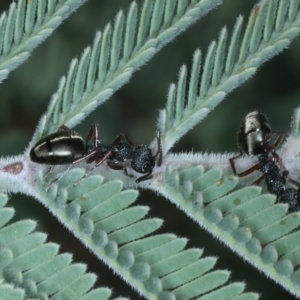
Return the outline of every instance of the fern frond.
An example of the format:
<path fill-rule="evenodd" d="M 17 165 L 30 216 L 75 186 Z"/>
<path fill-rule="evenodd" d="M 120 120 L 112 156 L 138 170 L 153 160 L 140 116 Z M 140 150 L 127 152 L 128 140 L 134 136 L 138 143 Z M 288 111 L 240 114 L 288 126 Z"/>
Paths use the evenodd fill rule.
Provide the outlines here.
<path fill-rule="evenodd" d="M 14 1 L 10 6 L 8 11 L 1 14 L 0 19 L 0 83 L 6 78 L 11 71 L 15 69 L 21 64 L 26 61 L 34 49 L 51 35 L 54 30 L 73 12 L 87 0 L 68 0 L 64 1 L 54 0 L 34 0 L 30 1 L 24 0 L 18 0 L 17 5 Z"/>
<path fill-rule="evenodd" d="M 231 176 L 224 176 L 222 171 L 217 169 L 206 169 L 205 165 L 212 159 L 207 155 L 180 154 L 174 155 L 168 154 L 167 159 L 167 168 L 164 175 L 164 185 L 159 185 L 163 178 L 154 179 L 159 187 L 155 190 L 170 200 L 202 227 L 207 230 L 250 263 L 293 294 L 299 297 L 299 277 L 297 267 L 300 262 L 300 241 L 299 237 L 300 213 L 287 214 L 288 208 L 287 204 L 277 203 L 275 195 L 260 194 L 261 188 L 254 186 L 250 186 L 234 191 L 233 190 L 237 185 L 238 179 Z M 190 161 L 191 167 L 181 170 L 175 170 L 172 166 L 176 165 L 176 161 L 184 161 L 187 165 Z"/>
<path fill-rule="evenodd" d="M 5 206 L 7 200 L 7 196 L 0 193 L 0 207 L 1 225 L 0 232 L 1 246 L 0 250 L 1 262 L 0 266 L 1 272 L 0 296 L 4 299 L 47 298 L 51 296 L 51 299 L 108 299 L 112 291 L 106 288 L 102 288 L 91 290 L 96 280 L 96 276 L 90 273 L 86 273 L 86 266 L 83 264 L 72 264 L 72 256 L 69 254 L 58 254 L 58 250 L 59 246 L 53 243 L 45 243 L 47 235 L 34 231 L 36 223 L 30 220 L 24 220 L 7 225 L 13 216 L 14 210 Z"/>
<path fill-rule="evenodd" d="M 287 1 L 263 0 L 253 8 L 246 29 L 242 30 L 243 17 L 238 17 L 229 41 L 226 27 L 221 30 L 218 41 L 210 44 L 205 57 L 201 74 L 200 75 L 202 55 L 200 50 L 196 50 L 193 57 L 191 70 L 189 76 L 186 66 L 182 66 L 179 73 L 177 84 L 171 84 L 168 93 L 167 107 L 160 112 L 158 127 L 162 133 L 164 153 L 168 151 L 183 135 L 204 118 L 232 91 L 251 77 L 262 64 L 285 49 L 289 44 L 300 32 L 299 5 L 298 1 L 289 0 Z M 186 93 L 186 84 L 188 88 Z"/>
<path fill-rule="evenodd" d="M 183 298 L 190 299 L 202 295 L 208 297 L 210 293 L 226 286 L 227 293 L 237 296 L 243 294 L 245 286 L 241 283 L 228 284 L 229 271 L 213 270 L 216 260 L 212 257 L 201 257 L 202 253 L 201 249 L 184 249 L 188 239 L 179 238 L 172 234 L 155 234 L 155 231 L 162 225 L 162 220 L 145 218 L 148 208 L 143 206 L 130 206 L 136 200 L 138 193 L 133 190 L 122 190 L 122 183 L 118 181 L 104 181 L 100 175 L 93 175 L 84 179 L 77 186 L 73 186 L 83 175 L 83 169 L 72 169 L 64 174 L 59 180 L 50 186 L 47 195 L 43 194 L 44 189 L 41 185 L 41 193 L 38 198 L 44 200 L 44 204 L 54 213 L 65 226 L 71 229 L 75 236 L 79 238 L 94 254 L 106 264 L 126 282 L 147 299 Z M 257 295 L 250 293 L 252 299 L 257 299 Z"/>
<path fill-rule="evenodd" d="M 117 14 L 113 27 L 109 23 L 103 31 L 96 34 L 93 45 L 85 49 L 81 57 L 72 61 L 67 75 L 60 80 L 57 92 L 53 95 L 46 114 L 47 123 L 45 128 L 37 128 L 40 135 L 56 131 L 61 124 L 72 127 L 79 123 L 90 112 L 109 98 L 112 94 L 129 80 L 133 74 L 164 46 L 197 20 L 222 2 L 221 0 L 183 1 L 170 1 L 148 0 L 144 1 L 140 14 L 136 2 L 132 2 L 127 15 L 121 11 Z"/>

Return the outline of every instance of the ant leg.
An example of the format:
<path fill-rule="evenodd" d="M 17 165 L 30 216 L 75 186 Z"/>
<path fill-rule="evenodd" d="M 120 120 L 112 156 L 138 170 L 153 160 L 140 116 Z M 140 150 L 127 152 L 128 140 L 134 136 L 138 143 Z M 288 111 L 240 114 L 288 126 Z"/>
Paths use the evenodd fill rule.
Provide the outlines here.
<path fill-rule="evenodd" d="M 142 176 L 137 179 L 136 178 L 136 183 L 141 183 L 139 182 L 147 180 L 153 177 L 150 175 L 152 174 L 152 170 L 150 171 L 145 175 Z"/>
<path fill-rule="evenodd" d="M 92 170 L 99 166 L 100 165 L 107 159 L 109 158 L 110 155 L 111 157 L 112 152 L 111 150 L 109 151 L 101 158 L 97 161 L 96 162 L 96 163 Z"/>
<path fill-rule="evenodd" d="M 74 165 L 94 155 L 97 153 L 97 149 L 94 149 L 93 151 L 86 155 L 83 155 L 72 162 L 62 174 L 60 174 L 60 176 L 54 180 L 49 184 L 48 188 L 55 182 L 56 182 L 60 179 L 61 179 L 64 174 Z"/>
<path fill-rule="evenodd" d="M 300 188 L 300 183 L 292 179 L 288 178 L 288 181 L 295 185 L 296 187 Z M 286 178 L 288 177 L 289 172 L 288 170 L 284 170 L 282 174 L 283 177 Z"/>
<path fill-rule="evenodd" d="M 127 176 L 133 178 L 131 177 L 135 177 L 131 174 L 129 174 L 126 167 L 124 167 L 124 174 Z"/>
<path fill-rule="evenodd" d="M 275 151 L 276 149 L 281 143 L 284 137 L 284 134 L 280 134 L 282 135 L 279 135 L 275 142 L 273 146 L 271 146 L 269 150 L 270 150 L 273 157 L 275 158 L 276 162 L 282 161 L 281 160 L 279 156 Z"/>
<path fill-rule="evenodd" d="M 290 132 L 292 125 L 293 120 L 287 129 L 286 127 L 286 129 L 283 133 L 278 136 L 275 142 L 271 148 L 270 150 L 271 150 L 273 157 L 275 157 L 278 161 L 279 159 L 279 157 L 277 153 L 275 153 L 275 148 L 276 150 L 281 143 L 285 135 L 286 136 L 288 132 L 289 130 Z"/>
<path fill-rule="evenodd" d="M 45 175 L 45 179 L 51 171 L 53 167 L 54 166 L 50 166 Z"/>
<path fill-rule="evenodd" d="M 262 176 L 257 179 L 257 180 L 252 183 L 252 185 L 258 185 L 262 182 L 265 177 L 265 175 L 262 175 Z"/>
<path fill-rule="evenodd" d="M 112 145 L 116 145 L 117 144 L 122 140 L 124 139 L 125 141 L 129 143 L 130 146 L 134 146 L 134 144 L 132 140 L 131 140 L 127 134 L 122 133 L 118 135 L 113 142 Z"/>
<path fill-rule="evenodd" d="M 274 151 L 281 143 L 284 137 L 284 134 L 280 134 L 276 140 L 273 146 L 272 147 L 272 151 Z"/>
<path fill-rule="evenodd" d="M 290 182 L 299 188 L 300 188 L 300 183 L 292 179 L 288 179 Z"/>
<path fill-rule="evenodd" d="M 85 178 L 96 168 L 100 165 L 110 156 L 112 152 L 110 151 L 108 151 L 104 156 L 97 161 L 96 162 L 94 166 L 87 172 L 85 174 L 78 182 L 73 185 L 76 186 Z M 95 151 L 97 151 L 96 149 Z"/>
<path fill-rule="evenodd" d="M 47 190 L 48 190 L 51 185 L 61 179 L 64 174 L 71 168 L 72 164 L 69 164 L 69 165 L 66 170 L 65 170 L 55 179 L 48 185 Z"/>
<path fill-rule="evenodd" d="M 129 174 L 125 165 L 124 167 L 124 164 L 115 164 L 108 161 L 107 164 L 111 169 L 116 170 L 124 170 L 125 175 L 129 177 L 133 177 L 133 175 Z"/>
<path fill-rule="evenodd" d="M 282 172 L 282 176 L 285 178 L 287 178 L 287 177 L 289 173 L 289 171 L 287 170 L 285 170 Z"/>
<path fill-rule="evenodd" d="M 271 146 L 269 143 L 269 142 L 275 133 L 276 132 L 272 131 L 263 139 L 262 144 L 264 147 L 266 151 L 271 152 L 272 156 L 277 160 L 275 161 L 279 161 L 280 159 L 278 155 L 275 151 L 277 148 L 281 143 L 284 137 L 284 134 L 280 134 L 275 141 L 275 143 Z"/>
<path fill-rule="evenodd" d="M 95 122 L 91 127 L 86 138 L 86 144 L 87 146 L 89 142 L 92 138 L 93 136 L 93 148 L 96 148 L 97 147 L 98 139 L 98 126 Z"/>
<path fill-rule="evenodd" d="M 78 158 L 71 163 L 69 167 L 73 166 L 74 165 L 83 161 L 84 160 L 91 158 L 92 156 L 97 154 L 98 150 L 99 149 L 94 148 L 96 149 L 93 149 L 90 153 L 86 154 L 83 155 Z M 95 158 L 92 158 L 94 159 L 89 162 L 91 162 L 95 160 Z"/>
<path fill-rule="evenodd" d="M 242 156 L 242 153 L 240 153 L 240 154 L 236 156 L 229 159 L 230 164 L 233 172 L 235 176 L 238 176 L 238 174 L 237 174 L 235 165 L 234 160 Z"/>
<path fill-rule="evenodd" d="M 271 151 L 274 148 L 269 145 L 269 142 L 272 138 L 275 133 L 276 132 L 272 131 L 270 133 L 266 135 L 261 143 L 263 145 L 267 148 L 267 150 Z"/>
<path fill-rule="evenodd" d="M 113 142 L 112 145 L 116 145 L 117 144 L 124 138 L 125 138 L 125 135 L 122 133 L 118 135 Z"/>
<path fill-rule="evenodd" d="M 51 171 L 53 167 L 54 166 L 49 166 L 49 168 L 45 174 L 44 178 L 45 180 Z M 48 189 L 53 182 L 51 182 L 52 183 L 48 186 L 47 190 Z"/>
<path fill-rule="evenodd" d="M 250 174 L 256 170 L 258 170 L 261 165 L 261 163 L 258 163 L 256 164 L 247 170 L 238 174 L 236 174 L 236 176 L 241 177 L 242 177 L 246 176 Z"/>
<path fill-rule="evenodd" d="M 131 140 L 127 134 L 122 133 L 121 135 L 123 135 L 124 139 L 128 142 L 130 146 L 134 146 L 135 145 L 133 141 Z"/>
<path fill-rule="evenodd" d="M 124 164 L 120 164 L 114 163 L 108 161 L 107 164 L 111 169 L 116 170 L 124 170 L 126 167 L 125 168 Z"/>
<path fill-rule="evenodd" d="M 157 165 L 160 166 L 161 166 L 162 160 L 162 147 L 161 142 L 160 131 L 158 130 L 156 134 L 157 142 L 157 153 L 153 156 L 156 157 L 158 156 L 158 160 Z"/>

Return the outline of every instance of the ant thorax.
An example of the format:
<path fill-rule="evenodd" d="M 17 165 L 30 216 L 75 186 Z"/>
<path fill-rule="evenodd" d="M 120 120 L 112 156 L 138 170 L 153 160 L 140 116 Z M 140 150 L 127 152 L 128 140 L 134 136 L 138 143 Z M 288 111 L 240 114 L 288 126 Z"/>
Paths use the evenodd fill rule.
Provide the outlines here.
<path fill-rule="evenodd" d="M 120 163 L 125 162 L 130 159 L 132 158 L 132 152 L 133 154 L 132 146 L 130 146 L 128 142 L 119 142 L 118 144 L 114 145 L 111 146 L 111 149 L 112 153 L 110 157 L 109 158 L 110 161 L 114 163 Z"/>
<path fill-rule="evenodd" d="M 260 158 L 259 159 L 260 165 L 258 170 L 262 172 L 264 174 L 265 182 L 267 186 L 269 192 L 277 195 L 281 195 L 281 194 L 286 188 L 286 171 L 281 171 L 283 170 L 278 163 L 278 160 L 273 157 L 274 156 L 270 156 L 267 154 L 263 154 L 258 157 Z"/>

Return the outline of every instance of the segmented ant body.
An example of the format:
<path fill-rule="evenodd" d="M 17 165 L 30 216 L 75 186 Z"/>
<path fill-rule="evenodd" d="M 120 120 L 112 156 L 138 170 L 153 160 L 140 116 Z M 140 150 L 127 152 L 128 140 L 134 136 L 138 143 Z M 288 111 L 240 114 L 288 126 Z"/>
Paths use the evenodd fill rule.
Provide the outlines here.
<path fill-rule="evenodd" d="M 144 145 L 135 146 L 128 136 L 124 134 L 120 134 L 111 145 L 103 145 L 98 139 L 98 129 L 96 124 L 93 124 L 88 134 L 85 143 L 82 137 L 65 126 L 61 126 L 58 131 L 43 138 L 30 150 L 30 157 L 32 161 L 40 164 L 59 165 L 69 164 L 67 170 L 72 166 L 84 160 L 88 163 L 95 163 L 92 169 L 86 173 L 85 177 L 94 169 L 106 161 L 109 167 L 116 170 L 124 170 L 125 174 L 129 175 L 127 171 L 127 167 L 131 167 L 135 171 L 139 173 L 145 174 L 136 180 L 137 183 L 151 178 L 151 175 L 156 163 L 156 159 L 158 156 L 158 165 L 161 165 L 162 154 L 160 134 L 158 130 L 157 135 L 157 153 L 153 156 L 151 149 Z M 89 143 L 93 140 L 92 144 Z"/>
<path fill-rule="evenodd" d="M 261 171 L 264 174 L 253 183 L 258 184 L 264 179 L 269 192 L 278 196 L 278 201 L 289 204 L 289 212 L 298 211 L 300 208 L 300 189 L 288 188 L 286 186 L 287 177 L 289 172 L 285 170 L 282 162 L 279 156 L 275 151 L 280 144 L 283 138 L 283 134 L 279 135 L 274 145 L 270 145 L 270 141 L 275 132 L 271 128 L 266 116 L 257 111 L 253 111 L 246 116 L 237 135 L 238 146 L 240 150 L 240 154 L 237 156 L 229 159 L 230 164 L 234 174 L 239 177 L 243 177 L 248 175 L 257 170 Z M 244 153 L 250 155 L 258 155 L 259 162 L 244 172 L 238 173 L 236 171 L 234 160 L 240 157 Z M 288 180 L 299 187 L 299 183 L 291 179 Z"/>

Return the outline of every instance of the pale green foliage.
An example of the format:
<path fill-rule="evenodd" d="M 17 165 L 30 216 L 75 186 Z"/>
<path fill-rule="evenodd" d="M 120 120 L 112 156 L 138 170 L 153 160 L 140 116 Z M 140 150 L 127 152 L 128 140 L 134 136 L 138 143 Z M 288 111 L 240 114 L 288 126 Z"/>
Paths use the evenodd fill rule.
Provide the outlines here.
<path fill-rule="evenodd" d="M 4 80 L 12 70 L 16 69 L 21 64 L 28 59 L 31 52 L 41 43 L 50 36 L 55 29 L 75 10 L 83 4 L 87 0 L 70 0 L 64 1 L 54 0 L 50 1 L 42 0 L 37 1 L 19 0 L 18 3 L 12 2 L 8 11 L 1 14 L 0 21 L 0 83 Z"/>
<path fill-rule="evenodd" d="M 227 94 L 239 86 L 245 81 L 254 75 L 258 67 L 287 47 L 292 39 L 299 34 L 300 21 L 296 14 L 298 1 L 288 1 L 277 8 L 277 1 L 263 1 L 253 9 L 245 30 L 243 30 L 243 16 L 238 18 L 229 41 L 227 43 L 228 33 L 226 28 L 221 29 L 218 42 L 213 41 L 208 48 L 206 56 L 203 60 L 203 68 L 200 74 L 202 55 L 200 50 L 196 50 L 194 54 L 189 79 L 186 66 L 182 66 L 179 73 L 177 85 L 171 83 L 168 93 L 168 99 L 166 109 L 161 111 L 158 126 L 164 138 L 164 147 L 165 153 L 173 146 L 175 142 L 200 121 L 225 98 Z M 188 92 L 186 94 L 186 84 Z"/>
<path fill-rule="evenodd" d="M 161 1 L 145 0 L 139 14 L 137 2 L 132 3 L 126 15 L 121 10 L 116 17 L 113 26 L 109 23 L 102 32 L 98 32 L 95 36 L 93 46 L 85 49 L 79 60 L 75 59 L 71 62 L 68 73 L 65 77 L 61 78 L 57 92 L 53 95 L 45 117 L 46 128 L 38 128 L 39 136 L 51 132 L 56 131 L 61 124 L 73 127 L 82 121 L 89 113 L 108 99 L 115 91 L 128 82 L 132 75 L 136 71 L 149 60 L 167 43 L 221 2 L 221 0 L 185 1 Z"/>
<path fill-rule="evenodd" d="M 152 235 L 161 226 L 162 220 L 154 218 L 144 218 L 149 208 L 142 206 L 130 206 L 137 199 L 137 192 L 133 190 L 122 191 L 122 183 L 118 181 L 110 181 L 105 183 L 102 177 L 96 175 L 85 178 L 78 185 L 74 186 L 83 175 L 82 169 L 74 169 L 67 172 L 55 183 L 50 186 L 47 197 L 41 199 L 51 212 L 55 215 L 98 257 L 130 284 L 142 295 L 149 299 L 155 299 L 158 295 L 164 299 L 175 297 L 179 299 L 184 298 L 191 298 L 203 294 L 216 289 L 227 282 L 229 275 L 229 271 L 213 270 L 216 259 L 212 257 L 201 257 L 202 253 L 201 249 L 184 249 L 188 240 L 169 234 Z M 245 284 L 237 283 L 227 286 L 228 293 L 236 296 L 242 294 Z M 256 294 L 249 294 L 250 299 L 256 299 Z M 151 237 L 145 237 L 151 233 Z"/>
<path fill-rule="evenodd" d="M 52 295 L 52 299 L 77 299 L 82 296 L 86 299 L 108 299 L 111 293 L 110 289 L 96 289 L 89 292 L 97 277 L 93 274 L 85 273 L 86 266 L 82 264 L 72 264 L 72 256 L 69 254 L 58 254 L 59 245 L 51 243 L 45 243 L 46 239 L 46 235 L 38 232 L 33 232 L 37 223 L 27 220 L 16 222 L 10 225 L 6 225 L 14 215 L 14 211 L 12 208 L 4 207 L 8 199 L 5 195 L 0 194 L 0 207 L 1 224 L 0 235 L 2 247 L 0 251 L 1 261 L 1 277 L 2 283 L 0 287 L 0 295 L 5 295 L 6 299 L 16 299 L 43 298 Z"/>
<path fill-rule="evenodd" d="M 186 169 L 178 173 L 169 167 L 165 175 L 165 185 L 159 188 L 160 192 L 174 202 L 184 211 L 198 223 L 209 231 L 228 246 L 277 282 L 283 285 L 294 294 L 298 294 L 298 271 L 294 272 L 294 266 L 298 264 L 299 254 L 297 250 L 300 245 L 298 232 L 293 231 L 300 226 L 300 213 L 287 214 L 287 204 L 275 204 L 276 197 L 266 194 L 260 195 L 260 188 L 252 186 L 229 193 L 237 184 L 237 178 L 223 177 L 222 172 L 212 169 L 206 172 L 198 166 Z M 192 162 L 198 161 L 195 156 Z M 184 159 L 179 154 L 177 158 Z"/>
<path fill-rule="evenodd" d="M 271 278 L 299 297 L 299 272 L 296 268 L 299 262 L 299 251 L 300 243 L 296 229 L 300 226 L 300 213 L 287 214 L 287 204 L 275 204 L 276 197 L 267 195 L 259 195 L 259 189 L 252 187 L 246 188 L 227 194 L 238 185 L 237 178 L 224 176 L 222 171 L 210 167 L 217 168 L 223 166 L 225 173 L 228 173 L 228 160 L 230 156 L 219 157 L 211 155 L 178 154 L 165 156 L 167 167 L 164 177 L 164 185 L 158 184 L 154 185 L 154 190 L 159 192 L 172 201 L 188 215 L 239 254 Z M 212 42 L 208 49 L 201 76 L 200 71 L 201 53 L 198 49 L 194 54 L 189 86 L 186 94 L 187 72 L 185 65 L 180 70 L 177 85 L 172 84 L 169 89 L 167 106 L 160 114 L 159 125 L 164 137 L 164 149 L 166 153 L 178 139 L 205 117 L 218 104 L 224 99 L 227 93 L 231 91 L 253 75 L 259 66 L 285 48 L 300 31 L 299 6 L 299 1 L 280 2 L 276 1 L 263 1 L 253 9 L 244 33 L 242 29 L 242 16 L 237 19 L 226 55 L 226 46 L 227 30 L 223 29 L 220 34 L 218 43 Z M 299 144 L 299 108 L 295 114 L 291 137 L 281 152 L 283 157 L 287 159 L 291 139 L 295 139 Z M 250 176 L 246 183 L 251 184 L 254 178 Z M 299 146 L 293 154 L 299 156 Z M 186 168 L 190 164 L 198 167 Z M 246 166 L 252 166 L 250 160 Z M 179 171 L 173 169 L 174 164 Z M 297 165 L 299 160 L 294 160 Z"/>
<path fill-rule="evenodd" d="M 177 84 L 170 84 L 166 108 L 160 112 L 158 127 L 162 134 L 163 164 L 155 168 L 152 179 L 137 185 L 131 177 L 127 177 L 120 171 L 113 171 L 105 163 L 95 170 L 103 176 L 93 174 L 83 179 L 86 169 L 73 169 L 63 172 L 65 168 L 56 167 L 45 177 L 45 166 L 32 163 L 27 155 L 32 145 L 42 136 L 54 132 L 63 124 L 73 128 L 99 105 L 104 103 L 115 91 L 128 82 L 134 72 L 143 66 L 166 44 L 220 3 L 220 0 L 177 0 L 145 0 L 140 9 L 136 2 L 132 2 L 126 13 L 119 11 L 113 25 L 108 24 L 103 31 L 96 33 L 92 46 L 85 49 L 79 59 L 72 59 L 67 75 L 62 77 L 45 114 L 41 118 L 32 141 L 24 155 L 0 161 L 2 190 L 11 192 L 20 191 L 34 196 L 92 252 L 141 295 L 149 299 L 244 299 L 258 299 L 257 293 L 244 293 L 245 283 L 229 283 L 229 271 L 214 269 L 216 257 L 202 257 L 202 249 L 186 248 L 187 239 L 170 234 L 157 234 L 156 230 L 160 228 L 163 220 L 156 218 L 146 218 L 148 207 L 134 205 L 139 192 L 128 187 L 152 189 L 173 202 L 198 224 L 203 227 L 251 264 L 298 297 L 299 273 L 295 268 L 299 262 L 299 213 L 287 214 L 287 205 L 277 203 L 274 196 L 261 193 L 260 188 L 251 186 L 239 189 L 239 180 L 230 175 L 227 155 L 187 154 L 172 154 L 168 152 L 174 143 L 205 117 L 233 90 L 250 78 L 262 64 L 283 50 L 300 32 L 299 1 L 262 0 L 252 11 L 247 26 L 243 30 L 243 17 L 238 17 L 231 36 L 223 27 L 217 42 L 211 42 L 201 67 L 202 54 L 200 50 L 195 51 L 190 72 L 185 65 L 180 70 Z M 3 281 L 0 291 L 16 299 L 41 296 L 56 299 L 107 299 L 112 292 L 107 288 L 91 289 L 95 280 L 95 275 L 85 273 L 85 265 L 72 263 L 69 254 L 57 255 L 58 245 L 45 242 L 46 235 L 34 231 L 35 223 L 29 220 L 14 223 L 1 229 L 1 264 Z M 82 1 L 21 1 L 10 6 L 9 12 L 0 18 L 1 52 L 0 79 L 27 59 L 30 51 L 47 37 Z M 1 226 L 5 225 L 13 215 L 13 211 L 5 206 L 6 198 L 2 195 Z M 299 111 L 296 111 L 292 138 L 299 138 Z M 243 158 L 244 165 L 252 165 L 250 158 Z M 243 182 L 250 185 L 253 176 Z"/>

